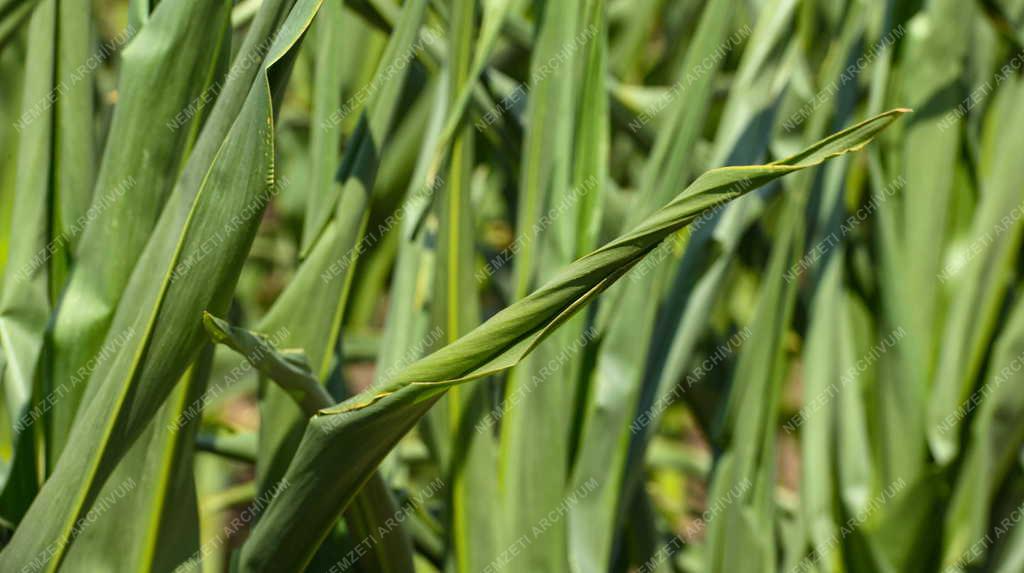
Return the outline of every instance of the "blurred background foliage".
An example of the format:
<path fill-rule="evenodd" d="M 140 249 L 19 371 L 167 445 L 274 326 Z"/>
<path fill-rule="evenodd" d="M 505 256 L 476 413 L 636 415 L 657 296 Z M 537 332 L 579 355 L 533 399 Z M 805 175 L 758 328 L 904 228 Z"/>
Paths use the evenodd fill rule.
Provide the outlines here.
<path fill-rule="evenodd" d="M 1024 304 L 1020 258 L 1024 208 L 1024 0 L 329 0 L 321 6 L 294 57 L 286 87 L 274 96 L 275 188 L 231 295 L 229 323 L 263 333 L 280 351 L 303 351 L 306 367 L 336 402 L 384 381 L 417 358 L 446 345 L 560 272 L 568 263 L 634 227 L 709 168 L 766 163 L 788 156 L 834 132 L 896 106 L 915 109 L 863 151 L 758 188 L 678 234 L 509 372 L 451 392 L 394 448 L 364 491 L 378 505 L 345 512 L 308 566 L 309 571 L 843 572 L 1024 571 L 1024 452 Z M 155 498 L 114 506 L 108 519 L 127 525 L 81 532 L 61 570 L 227 570 L 253 525 L 232 526 L 278 485 L 304 429 L 303 412 L 233 348 L 207 346 L 188 372 L 207 370 L 203 386 L 179 406 L 202 405 L 185 445 L 151 442 L 149 452 L 173 451 Z M 58 228 L 87 210 L 69 205 L 75 185 L 92 188 L 102 155 L 127 143 L 111 135 L 115 110 L 123 103 L 122 52 L 165 9 L 186 0 L 0 0 L 0 265 L 5 287 L 0 320 L 14 321 L 26 308 L 14 293 L 9 254 L 26 235 L 15 214 L 24 194 L 34 124 L 45 120 L 51 160 L 33 172 L 47 179 L 44 225 Z M 16 491 L 17 418 L 45 398 L 50 342 L 27 389 L 12 386 L 16 337 L 4 329 L 5 401 L 0 429 L 5 482 L 0 511 L 7 541 L 55 461 L 70 422 L 34 427 L 30 486 Z M 268 0 L 241 0 L 214 8 L 172 37 L 223 76 Z M 76 269 L 75 233 L 46 263 L 54 308 Z M 43 79 L 68 89 L 27 124 Z M 349 247 L 329 252 L 352 264 L 333 267 L 315 254 L 325 240 Z M 151 125 L 131 145 L 177 137 L 169 126 Z M 79 80 L 71 81 L 75 60 L 102 53 Z M 361 172 L 360 146 L 376 146 L 373 167 Z M 212 100 L 188 121 L 195 131 L 212 114 Z M 57 10 L 59 23 L 45 29 L 40 10 Z M 107 547 L 97 555 L 75 555 L 75 545 Z M 216 83 L 199 77 L 190 99 Z M 166 87 L 156 77 L 148 88 L 157 99 Z M 185 160 L 167 167 L 172 183 Z M 438 139 L 451 148 L 438 163 Z M 140 477 L 136 497 L 154 483 Z M 194 144 L 174 143 L 184 158 Z M 192 503 L 194 516 L 175 515 Z"/>

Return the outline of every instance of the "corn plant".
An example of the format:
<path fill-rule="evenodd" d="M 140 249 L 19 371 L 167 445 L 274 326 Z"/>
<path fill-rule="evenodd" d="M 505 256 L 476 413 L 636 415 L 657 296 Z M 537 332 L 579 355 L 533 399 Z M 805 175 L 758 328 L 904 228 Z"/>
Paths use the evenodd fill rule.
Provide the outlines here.
<path fill-rule="evenodd" d="M 104 0 L 0 0 L 0 493 L 0 571 L 279 572 L 817 573 L 1024 572 L 1024 393 L 1024 306 L 1019 255 L 1024 229 L 1024 106 L 1024 0 Z"/>

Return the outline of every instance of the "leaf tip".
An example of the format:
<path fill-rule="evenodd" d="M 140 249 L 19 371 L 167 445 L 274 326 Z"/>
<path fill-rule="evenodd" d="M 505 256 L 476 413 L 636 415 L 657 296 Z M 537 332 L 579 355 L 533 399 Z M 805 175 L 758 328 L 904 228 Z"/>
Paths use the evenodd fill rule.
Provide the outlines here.
<path fill-rule="evenodd" d="M 227 323 L 213 315 L 209 311 L 203 310 L 203 324 L 205 329 L 214 341 L 218 343 L 224 343 L 229 337 L 227 327 Z"/>

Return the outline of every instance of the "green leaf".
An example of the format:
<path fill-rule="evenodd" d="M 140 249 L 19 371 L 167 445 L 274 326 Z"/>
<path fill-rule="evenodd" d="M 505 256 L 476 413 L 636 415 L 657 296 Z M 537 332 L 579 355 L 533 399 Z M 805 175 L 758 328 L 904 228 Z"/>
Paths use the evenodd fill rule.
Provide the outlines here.
<path fill-rule="evenodd" d="M 310 137 L 311 174 L 310 187 L 316 191 L 309 195 L 306 205 L 301 248 L 302 255 L 307 255 L 333 214 L 342 186 L 335 181 L 338 159 L 338 150 L 344 128 L 361 117 L 361 110 L 353 108 L 357 96 L 367 95 L 378 67 L 375 58 L 367 58 L 367 44 L 377 47 L 368 24 L 340 3 L 328 3 L 318 17 L 312 107 L 310 120 L 313 127 Z M 361 79 L 358 74 L 370 76 Z"/>
<path fill-rule="evenodd" d="M 265 205 L 274 191 L 273 94 L 284 85 L 294 51 L 320 3 L 316 0 L 298 0 L 282 23 L 280 32 L 267 43 L 283 5 L 265 2 L 242 49 L 242 58 L 267 55 L 263 65 L 235 63 L 236 70 L 245 68 L 226 85 L 139 261 L 140 272 L 133 274 L 109 329 L 108 342 L 122 336 L 129 338 L 119 351 L 93 373 L 93 378 L 63 454 L 8 545 L 0 555 L 0 569 L 33 562 L 44 571 L 53 571 L 62 563 L 77 532 L 76 522 L 89 510 L 116 465 L 145 428 L 204 343 L 201 311 L 222 312 L 227 306 Z"/>
<path fill-rule="evenodd" d="M 324 383 L 338 359 L 336 349 L 358 262 L 363 251 L 381 239 L 379 229 L 368 230 L 371 202 L 378 191 L 377 176 L 384 153 L 389 150 L 393 130 L 400 119 L 403 89 L 406 84 L 408 58 L 422 47 L 419 35 L 426 9 L 426 0 L 417 0 L 405 6 L 370 84 L 376 91 L 360 118 L 360 123 L 348 144 L 338 176 L 342 191 L 333 215 L 311 248 L 309 254 L 286 289 L 259 323 L 257 331 L 280 334 L 279 345 L 301 349 L 309 361 L 312 377 Z M 280 388 L 265 384 L 261 398 L 260 447 L 256 473 L 262 492 L 277 489 L 305 427 L 307 417 Z M 375 475 L 372 490 L 358 497 L 356 510 L 350 514 L 359 521 L 350 524 L 355 545 L 394 514 L 393 503 L 381 503 L 389 495 L 381 478 Z M 380 542 L 369 547 L 378 563 L 390 562 L 398 570 L 410 570 L 411 564 L 408 538 L 402 527 L 396 527 Z"/>
<path fill-rule="evenodd" d="M 634 424 L 645 412 L 637 409 L 650 397 L 653 380 L 646 377 L 650 347 L 657 342 L 654 335 L 672 265 L 658 263 L 671 256 L 672 243 L 666 243 L 625 282 L 612 288 L 602 301 L 598 322 L 603 334 L 586 404 L 579 452 L 574 471 L 574 488 L 596 476 L 597 490 L 571 509 L 574 571 L 606 570 L 612 562 L 626 501 L 642 472 L 639 462 L 643 452 Z M 733 9 L 729 2 L 718 1 L 705 5 L 695 36 L 677 73 L 678 79 L 670 93 L 679 92 L 667 111 L 666 126 L 659 134 L 651 156 L 644 167 L 641 192 L 627 220 L 627 226 L 665 204 L 698 166 L 690 158 L 708 118 L 714 84 L 725 53 L 739 44 L 751 32 L 747 27 L 729 33 Z M 764 74 L 762 82 L 779 82 L 774 59 L 766 63 L 757 45 L 745 50 L 740 72 L 743 82 L 726 104 L 726 114 L 717 141 L 736 154 L 729 158 L 716 150 L 714 167 L 729 161 L 759 161 L 763 155 L 765 136 L 750 136 L 739 140 L 735 134 L 737 126 L 757 126 L 755 111 L 770 115 L 775 90 L 747 89 L 754 78 L 753 69 Z M 766 43 L 782 42 L 780 18 L 766 19 L 754 34 Z M 635 122 L 656 121 L 657 107 L 643 113 Z M 743 210 L 752 198 L 746 198 L 732 207 Z"/>
<path fill-rule="evenodd" d="M 369 208 L 383 151 L 387 149 L 389 135 L 398 116 L 401 92 L 405 81 L 405 73 L 391 73 L 398 60 L 412 52 L 423 17 L 426 2 L 419 0 L 403 9 L 401 23 L 389 41 L 374 81 L 379 86 L 377 94 L 360 119 L 360 125 L 349 142 L 339 175 L 342 191 L 333 217 L 317 240 L 295 276 L 255 329 L 267 333 L 282 333 L 279 343 L 286 347 L 301 349 L 309 360 L 313 374 L 321 381 L 325 381 L 335 361 L 335 347 L 341 332 L 342 320 L 360 253 L 380 238 L 367 233 Z M 282 475 L 301 434 L 305 418 L 291 400 L 274 386 L 266 388 L 261 400 L 261 416 L 265 423 L 261 427 L 258 472 L 262 490 L 273 488 Z"/>
<path fill-rule="evenodd" d="M 34 71 L 25 82 L 21 113 L 14 126 L 21 134 L 16 176 L 11 249 L 3 292 L 0 296 L 0 341 L 8 363 L 3 380 L 14 428 L 16 454 L 10 478 L 19 492 L 5 495 L 2 511 L 7 520 L 18 521 L 41 476 L 32 477 L 34 463 L 24 456 L 32 456 L 31 433 L 49 431 L 51 424 L 48 403 L 38 404 L 29 401 L 35 388 L 37 399 L 49 399 L 68 390 L 67 384 L 56 385 L 44 378 L 44 331 L 64 285 L 73 252 L 88 216 L 85 210 L 92 192 L 94 143 L 92 75 L 85 64 L 91 49 L 88 7 L 68 0 L 45 0 L 32 15 L 29 33 L 30 58 L 25 67 Z M 51 467 L 59 451 L 45 452 L 46 467 Z M 47 420 L 40 427 L 33 424 L 40 416 Z"/>
<path fill-rule="evenodd" d="M 194 457 L 196 437 L 201 418 L 196 412 L 196 405 L 201 403 L 207 387 L 213 359 L 213 346 L 208 344 L 146 428 L 104 485 L 97 499 L 109 500 L 102 519 L 97 518 L 89 528 L 82 528 L 80 535 L 70 547 L 66 559 L 77 567 L 94 570 L 155 571 L 171 571 L 200 552 L 199 521 L 194 474 Z"/>
<path fill-rule="evenodd" d="M 119 103 L 110 135 L 113 140 L 130 142 L 124 148 L 109 144 L 100 169 L 93 221 L 84 232 L 78 260 L 54 333 L 53 380 L 87 370 L 88 361 L 101 352 L 114 307 L 181 166 L 195 138 L 202 110 L 170 132 L 176 115 L 224 79 L 229 48 L 227 4 L 211 2 L 198 11 L 176 2 L 163 2 L 125 52 Z M 213 348 L 204 351 L 121 461 L 97 498 L 118 499 L 108 510 L 109 516 L 83 532 L 82 542 L 71 546 L 69 559 L 100 569 L 149 570 L 172 569 L 199 549 L 198 513 L 193 475 L 194 441 L 200 418 L 193 410 L 206 389 Z M 55 407 L 54 449 L 63 447 L 85 385 L 80 382 Z M 136 521 L 143 515 L 145 535 L 126 536 L 123 529 Z M 165 82 L 166 90 L 158 96 L 149 87 L 156 81 Z M 128 219 L 147 225 L 118 226 L 115 222 Z M 127 482 L 136 485 L 119 499 Z M 121 257 L 107 256 L 115 248 Z M 191 48 L 181 51 L 179 41 Z M 173 542 L 165 538 L 174 531 Z M 121 551 L 108 551 L 115 544 Z"/>
<path fill-rule="evenodd" d="M 547 282 L 564 267 L 587 252 L 577 253 L 579 224 L 584 218 L 584 201 L 592 202 L 601 188 L 593 177 L 573 187 L 573 154 L 578 151 L 574 139 L 578 124 L 594 118 L 573 117 L 580 90 L 578 78 L 590 46 L 604 41 L 603 30 L 593 19 L 603 16 L 603 10 L 584 13 L 582 1 L 547 2 L 538 22 L 537 45 L 530 57 L 530 83 L 521 87 L 528 94 L 523 155 L 519 177 L 519 215 L 515 248 L 516 298 L 524 297 L 535 282 Z M 501 411 L 501 484 L 505 518 L 498 543 L 480 565 L 484 568 L 525 535 L 559 503 L 567 490 L 575 396 L 578 392 L 581 352 L 562 352 L 584 333 L 585 315 L 572 318 L 508 375 Z M 544 534 L 521 546 L 521 566 L 533 571 L 564 571 L 568 568 L 567 541 L 568 519 L 560 519 L 548 526 Z M 489 440 L 494 431 L 488 427 L 478 427 L 471 440 Z M 560 354 L 564 360 L 557 366 L 557 374 L 548 371 Z M 483 420 L 494 424 L 495 412 L 488 412 Z M 602 81 L 607 71 L 598 72 Z M 595 88 L 603 93 L 603 84 Z"/>
<path fill-rule="evenodd" d="M 0 49 L 2 49 L 6 43 L 30 15 L 40 0 L 0 0 Z"/>
<path fill-rule="evenodd" d="M 52 308 L 50 283 L 59 263 L 47 249 L 59 235 L 52 227 L 49 203 L 52 193 L 49 175 L 52 164 L 52 114 L 45 112 L 22 128 L 18 143 L 10 244 L 3 288 L 0 292 L 0 336 L 4 357 L 3 383 L 6 405 L 12 425 L 13 457 L 2 497 L 2 516 L 7 522 L 18 523 L 42 479 L 35 467 L 36 449 L 33 426 L 42 411 L 34 406 L 33 394 L 46 323 Z M 30 22 L 28 44 L 30 56 L 25 66 L 41 69 L 45 72 L 26 77 L 24 87 L 22 116 L 50 94 L 53 85 L 56 3 L 51 0 L 42 6 Z"/>
<path fill-rule="evenodd" d="M 907 335 L 903 353 L 904 381 L 914 404 L 927 401 L 927 389 L 937 366 L 940 318 L 945 312 L 938 275 L 942 269 L 953 194 L 961 191 L 953 187 L 955 159 L 961 144 L 960 117 L 952 114 L 964 96 L 953 83 L 962 72 L 969 18 L 962 11 L 973 6 L 947 0 L 932 3 L 906 24 L 907 37 L 901 51 L 905 73 L 901 77 L 901 99 L 912 107 L 927 106 L 927 110 L 909 122 L 902 137 L 902 173 L 906 180 L 905 202 L 900 225 L 905 249 L 902 258 L 904 279 L 898 282 L 901 299 L 896 309 L 902 314 L 892 321 L 906 327 Z M 917 451 L 903 453 L 904 463 L 916 465 L 923 472 L 924 435 L 911 439 Z M 925 433 L 927 414 L 907 411 L 903 414 L 909 417 L 921 416 L 921 420 L 908 425 L 915 433 Z M 914 481 L 914 475 L 902 473 L 908 481 Z"/>
<path fill-rule="evenodd" d="M 1024 411 L 1024 401 L 1018 389 L 1024 373 L 1021 365 L 1024 360 L 1024 299 L 1018 299 L 1009 315 L 1005 329 L 995 342 L 991 360 L 975 396 L 962 408 L 976 410 L 976 417 L 972 422 L 965 440 L 963 460 L 957 476 L 945 521 L 944 545 L 942 559 L 944 568 L 960 563 L 964 565 L 981 560 L 985 552 L 974 551 L 974 544 L 986 536 L 992 516 L 992 508 L 999 488 L 1013 468 L 1016 456 L 1024 442 L 1024 426 L 1021 422 Z"/>
<path fill-rule="evenodd" d="M 775 559 L 775 539 L 771 532 L 773 521 L 776 438 L 774 432 L 785 371 L 783 356 L 783 340 L 789 328 L 796 299 L 796 286 L 786 279 L 786 270 L 799 259 L 805 230 L 801 221 L 804 198 L 799 192 L 786 197 L 780 221 L 781 235 L 774 245 L 750 330 L 750 339 L 740 352 L 722 423 L 723 459 L 729 459 L 729 464 L 722 463 L 712 480 L 712 503 L 722 511 L 711 519 L 708 533 L 709 572 L 770 570 Z M 735 542 L 745 551 L 729 550 Z"/>
<path fill-rule="evenodd" d="M 267 338 L 230 325 L 224 321 L 208 313 L 204 313 L 204 326 L 214 342 L 225 345 L 244 357 L 263 374 L 278 384 L 307 415 L 313 415 L 320 409 L 327 407 L 332 403 L 331 397 L 313 374 L 304 354 L 281 354 L 273 347 Z"/>
<path fill-rule="evenodd" d="M 207 107 L 204 102 L 215 96 L 223 81 L 230 49 L 227 2 L 210 2 L 195 10 L 181 2 L 162 2 L 124 51 L 118 102 L 99 169 L 93 205 L 77 251 L 78 257 L 53 328 L 52 384 L 56 389 L 86 372 L 85 379 L 62 392 L 62 398 L 54 407 L 53 449 L 60 455 L 88 384 L 88 364 L 101 349 L 123 293 L 195 140 Z M 151 88 L 156 82 L 164 86 L 158 91 Z M 115 250 L 120 256 L 109 256 Z"/>
<path fill-rule="evenodd" d="M 959 452 L 959 431 L 963 422 L 962 410 L 974 391 L 979 373 L 997 330 L 1000 312 L 1005 304 L 1004 299 L 1015 276 L 1024 229 L 1024 203 L 1020 191 L 1024 186 L 1024 171 L 1012 149 L 1024 126 L 1024 114 L 1014 105 L 1000 121 L 1005 130 L 1003 144 L 997 151 L 991 174 L 984 180 L 984 188 L 966 246 L 955 255 L 936 278 L 941 281 L 955 281 L 957 295 L 951 302 L 928 412 L 928 440 L 933 455 L 940 464 L 949 464 Z M 1019 98 L 1024 92 L 1024 83 L 1016 82 L 1003 89 L 1014 91 Z"/>
<path fill-rule="evenodd" d="M 453 343 L 402 370 L 389 385 L 354 397 L 331 409 L 324 410 L 312 419 L 285 478 L 293 485 L 276 496 L 243 549 L 240 566 L 242 570 L 300 571 L 341 513 L 386 454 L 448 388 L 510 368 L 522 360 L 541 340 L 636 264 L 658 244 L 719 203 L 733 199 L 778 177 L 818 165 L 833 157 L 859 149 L 906 110 L 893 110 L 836 134 L 787 159 L 763 166 L 724 168 L 707 172 L 669 203 L 631 231 L 569 265 L 554 280 L 504 310 Z"/>
<path fill-rule="evenodd" d="M 496 550 L 496 530 L 499 522 L 493 518 L 493 501 L 497 496 L 496 470 L 497 450 L 492 434 L 475 432 L 476 426 L 492 402 L 484 387 L 454 389 L 445 399 L 446 403 L 431 420 L 439 441 L 448 441 L 438 450 L 446 454 L 439 462 L 448 479 L 450 560 L 456 571 L 483 571 Z M 444 343 L 450 343 L 480 323 L 480 307 L 475 276 L 471 270 L 475 262 L 474 213 L 471 195 L 475 157 L 475 130 L 468 124 L 453 133 L 447 164 L 447 177 L 438 188 L 435 210 L 438 222 L 435 283 L 431 308 L 432 320 Z M 476 12 L 476 0 L 454 0 L 449 17 L 449 50 L 442 77 L 448 84 L 448 93 L 459 95 L 455 103 L 464 107 L 476 79 L 471 73 Z M 461 115 L 463 109 L 455 109 L 446 116 Z M 442 143 L 448 133 L 441 131 Z"/>

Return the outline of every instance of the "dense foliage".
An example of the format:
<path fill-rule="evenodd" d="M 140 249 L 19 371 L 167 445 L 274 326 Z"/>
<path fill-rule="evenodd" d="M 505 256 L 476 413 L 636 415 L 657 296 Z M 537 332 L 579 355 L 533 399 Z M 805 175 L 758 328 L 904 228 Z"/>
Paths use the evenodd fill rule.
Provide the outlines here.
<path fill-rule="evenodd" d="M 0 0 L 0 572 L 15 571 L 764 573 L 1024 571 L 1024 344 L 1021 244 L 1024 227 L 1024 0 Z"/>

